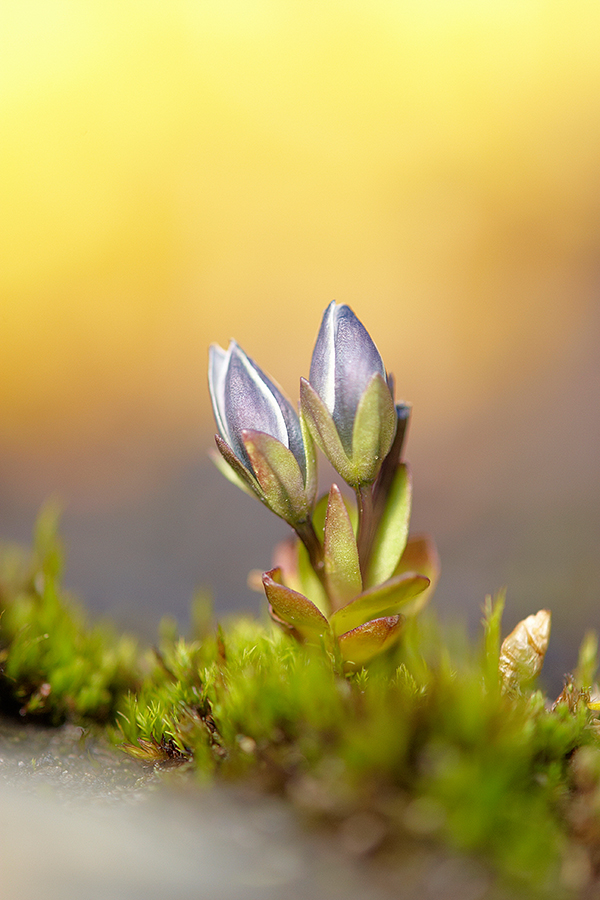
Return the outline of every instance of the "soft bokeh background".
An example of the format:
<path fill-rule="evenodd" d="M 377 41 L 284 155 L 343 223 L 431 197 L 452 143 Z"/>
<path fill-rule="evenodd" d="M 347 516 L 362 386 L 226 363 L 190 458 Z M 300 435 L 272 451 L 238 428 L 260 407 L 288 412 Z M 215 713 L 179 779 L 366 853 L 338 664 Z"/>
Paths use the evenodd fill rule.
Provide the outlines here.
<path fill-rule="evenodd" d="M 64 504 L 63 531 L 69 551 L 68 584 L 96 609 L 152 627 L 164 612 L 186 619 L 191 592 L 199 585 L 213 586 L 219 610 L 257 607 L 245 584 L 247 569 L 269 565 L 271 545 L 286 528 L 221 479 L 206 461 L 212 430 L 205 375 L 208 343 L 233 337 L 296 398 L 298 375 L 306 374 L 322 311 L 332 298 L 350 304 L 372 333 L 414 414 L 408 453 L 416 475 L 415 525 L 437 535 L 445 571 L 436 602 L 445 616 L 478 621 L 484 594 L 508 586 L 507 627 L 544 605 L 554 610 L 550 676 L 558 685 L 587 626 L 597 627 L 600 578 L 599 390 L 600 176 L 600 8 L 594 0 L 510 0 L 320 2 L 153 0 L 5 0 L 0 11 L 1 147 L 2 215 L 0 219 L 0 527 L 5 538 L 26 540 L 41 501 L 53 494 Z"/>

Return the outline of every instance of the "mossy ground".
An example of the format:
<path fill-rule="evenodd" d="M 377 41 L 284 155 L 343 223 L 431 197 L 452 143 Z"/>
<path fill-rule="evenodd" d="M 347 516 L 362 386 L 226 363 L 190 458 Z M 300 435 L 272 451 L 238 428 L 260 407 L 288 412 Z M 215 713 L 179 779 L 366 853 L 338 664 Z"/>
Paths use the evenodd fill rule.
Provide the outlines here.
<path fill-rule="evenodd" d="M 360 820 L 364 852 L 390 855 L 407 840 L 437 842 L 484 860 L 504 883 L 534 895 L 558 897 L 597 889 L 600 864 L 600 734 L 597 717 L 586 705 L 597 664 L 597 646 L 592 636 L 585 640 L 571 681 L 555 705 L 533 688 L 510 694 L 502 691 L 498 671 L 502 602 L 486 604 L 481 639 L 473 642 L 463 634 L 440 629 L 432 614 L 410 623 L 397 649 L 354 675 L 343 676 L 336 661 L 320 649 L 300 646 L 266 622 L 240 618 L 218 629 L 197 608 L 191 636 L 181 637 L 173 623 L 164 622 L 156 649 L 143 647 L 107 626 L 92 625 L 60 586 L 61 554 L 51 513 L 41 517 L 31 555 L 5 547 L 0 558 L 0 712 L 56 724 L 67 721 L 103 728 L 125 751 L 150 762 L 182 762 L 205 777 L 252 779 L 266 789 L 282 791 L 310 815 L 335 827 Z"/>

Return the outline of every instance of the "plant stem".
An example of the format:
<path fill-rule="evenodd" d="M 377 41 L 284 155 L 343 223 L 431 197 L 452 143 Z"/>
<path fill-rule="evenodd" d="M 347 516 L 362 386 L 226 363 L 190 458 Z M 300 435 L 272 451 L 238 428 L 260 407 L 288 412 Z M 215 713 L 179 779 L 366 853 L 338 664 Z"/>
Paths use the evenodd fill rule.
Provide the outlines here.
<path fill-rule="evenodd" d="M 371 547 L 373 524 L 373 493 L 371 485 L 360 485 L 356 487 L 356 491 L 358 510 L 358 522 L 357 545 L 361 574 L 365 577 Z"/>
<path fill-rule="evenodd" d="M 391 448 L 383 463 L 379 474 L 373 486 L 374 510 L 374 530 L 381 515 L 391 485 L 402 457 L 402 452 L 408 428 L 410 416 L 410 407 L 400 406 L 397 409 L 398 420 L 395 438 Z"/>
<path fill-rule="evenodd" d="M 309 555 L 309 559 L 312 567 L 322 584 L 328 596 L 323 553 L 323 548 L 318 538 L 311 520 L 310 519 L 294 527 L 299 538 L 304 545 Z"/>

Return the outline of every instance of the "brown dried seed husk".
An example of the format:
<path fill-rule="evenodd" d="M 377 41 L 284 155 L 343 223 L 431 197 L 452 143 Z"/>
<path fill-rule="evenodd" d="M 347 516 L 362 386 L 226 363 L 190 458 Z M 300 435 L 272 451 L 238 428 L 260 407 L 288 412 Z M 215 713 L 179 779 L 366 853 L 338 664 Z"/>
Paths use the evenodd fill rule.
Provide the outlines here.
<path fill-rule="evenodd" d="M 519 622 L 515 628 L 505 639 L 501 647 L 499 662 L 500 673 L 505 686 L 515 686 L 532 680 L 541 670 L 549 641 L 551 622 L 551 615 L 550 611 L 543 609 Z"/>

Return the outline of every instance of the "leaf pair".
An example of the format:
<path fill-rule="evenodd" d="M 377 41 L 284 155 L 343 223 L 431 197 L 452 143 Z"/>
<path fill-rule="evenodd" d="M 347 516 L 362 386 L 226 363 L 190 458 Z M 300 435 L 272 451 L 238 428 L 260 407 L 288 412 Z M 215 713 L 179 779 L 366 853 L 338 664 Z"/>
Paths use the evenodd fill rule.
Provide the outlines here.
<path fill-rule="evenodd" d="M 387 648 L 400 634 L 404 617 L 399 610 L 428 588 L 431 582 L 426 576 L 408 572 L 392 579 L 383 585 L 363 592 L 335 611 L 328 620 L 315 604 L 303 594 L 286 586 L 283 582 L 281 569 L 276 567 L 263 575 L 263 584 L 273 618 L 301 639 L 310 643 L 323 644 L 330 648 L 336 640 L 346 668 L 358 667 L 369 661 L 373 656 Z"/>

